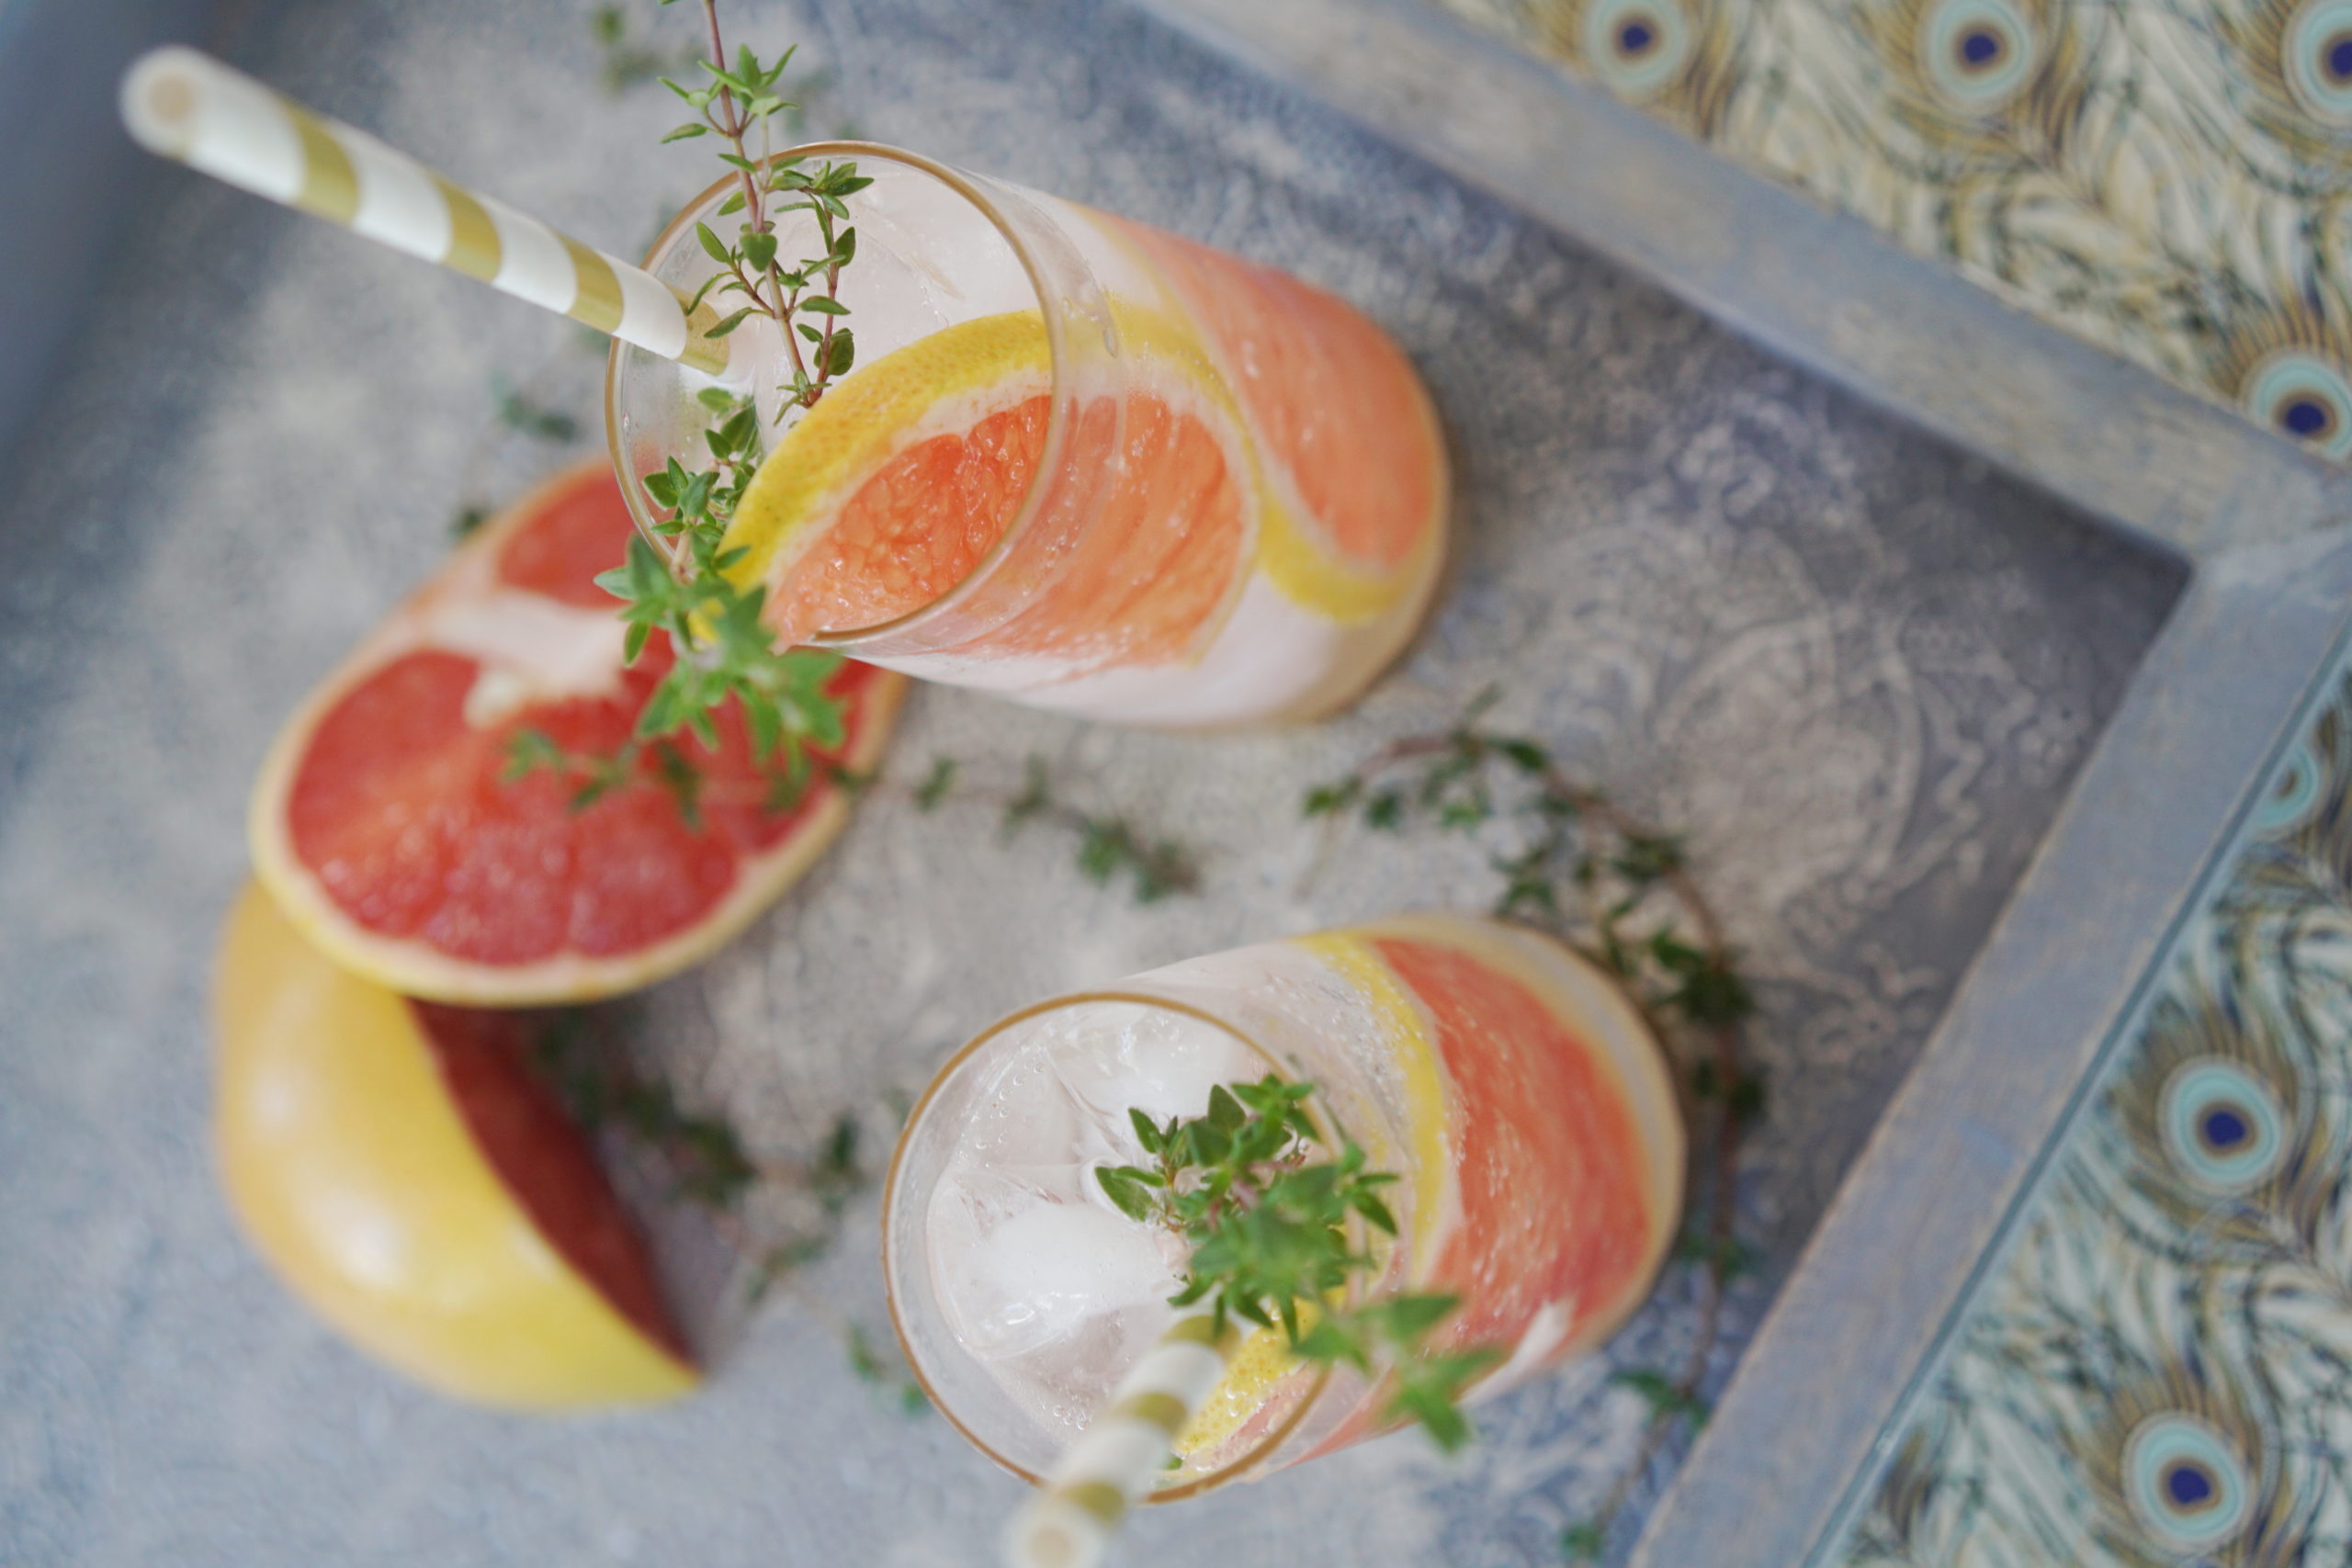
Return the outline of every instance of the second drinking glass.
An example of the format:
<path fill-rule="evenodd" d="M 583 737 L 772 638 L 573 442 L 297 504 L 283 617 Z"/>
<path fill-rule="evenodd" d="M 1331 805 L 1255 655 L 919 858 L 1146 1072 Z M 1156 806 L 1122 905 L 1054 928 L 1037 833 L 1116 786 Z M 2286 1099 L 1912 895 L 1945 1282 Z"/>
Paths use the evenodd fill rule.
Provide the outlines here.
<path fill-rule="evenodd" d="M 749 317 L 734 333 L 731 368 L 715 378 L 616 341 L 606 394 L 613 455 L 642 528 L 664 515 L 640 482 L 673 457 L 699 468 L 714 405 L 730 392 L 757 403 L 767 452 L 728 537 L 747 552 L 733 571 L 769 585 L 769 622 L 785 640 L 824 646 L 909 673 L 1117 722 L 1198 728 L 1314 717 L 1353 700 L 1410 639 L 1440 578 L 1450 487 L 1438 422 L 1409 362 L 1356 310 L 1317 288 L 1158 231 L 889 148 L 838 142 L 795 149 L 807 168 L 851 161 L 871 183 L 847 201 L 856 255 L 837 277 L 844 317 L 803 320 L 854 328 L 857 362 L 802 413 L 779 394 L 794 345 L 768 317 Z M 731 179 L 707 190 L 655 243 L 646 268 L 688 295 L 714 273 L 695 225 L 730 233 Z M 778 225 L 783 256 L 825 254 L 806 212 Z"/>
<path fill-rule="evenodd" d="M 1471 1397 L 1496 1393 L 1606 1336 L 1644 1297 L 1678 1224 L 1684 1160 L 1680 1112 L 1654 1033 L 1613 979 L 1550 938 L 1489 919 L 1425 914 L 1198 958 L 1017 1012 L 981 1033 L 944 1068 L 909 1120 L 884 1193 L 884 1258 L 894 1324 L 933 1402 L 969 1438 L 1006 1467 L 1035 1481 L 1102 1416 L 1122 1382 L 1185 1311 L 1169 1303 L 1188 1266 L 1182 1236 L 1126 1212 L 1102 1190 L 1101 1169 L 1150 1162 L 1129 1119 L 1201 1116 L 1214 1086 L 1278 1077 L 1314 1085 L 1311 1115 L 1398 1179 L 1380 1190 L 1398 1228 L 1360 1299 L 1437 1291 L 1460 1299 L 1435 1348 L 1488 1348 L 1499 1358 Z M 1342 1366 L 1329 1371 L 1293 1358 L 1279 1328 L 1243 1341 L 1206 1401 L 1173 1435 L 1178 1465 L 1158 1472 L 1155 1497 L 1169 1498 L 1329 1451 L 1385 1429 L 1381 1389 Z"/>

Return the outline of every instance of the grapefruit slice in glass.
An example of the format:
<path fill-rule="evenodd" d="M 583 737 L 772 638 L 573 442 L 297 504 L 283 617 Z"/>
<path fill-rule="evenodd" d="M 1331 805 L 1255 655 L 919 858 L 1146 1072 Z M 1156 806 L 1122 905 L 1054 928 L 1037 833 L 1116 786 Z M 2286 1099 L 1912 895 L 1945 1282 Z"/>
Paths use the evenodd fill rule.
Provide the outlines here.
<path fill-rule="evenodd" d="M 1442 544 L 1451 473 L 1438 416 L 1411 364 L 1376 325 L 1341 299 L 1276 269 L 1260 266 L 1155 228 L 1098 214 L 1106 228 L 1143 255 L 1204 331 L 1222 376 L 1243 404 L 1262 457 L 1259 478 L 1265 497 L 1256 564 L 1295 604 L 1343 625 L 1374 620 L 1397 607 L 1424 581 Z"/>
<path fill-rule="evenodd" d="M 1046 458 L 1053 395 L 1044 319 L 1035 310 L 977 318 L 921 337 L 845 379 L 793 427 L 752 479 L 726 540 L 745 552 L 735 574 L 770 585 L 770 622 L 788 639 L 878 626 L 933 604 L 967 579 L 1010 528 Z M 1108 666 L 1176 663 L 1204 648 L 1241 588 L 1256 531 L 1257 487 L 1238 410 L 1182 329 L 1130 310 L 1119 319 L 1129 358 L 1124 413 L 1106 397 L 1080 407 L 1070 423 L 1064 462 L 1074 468 L 1102 460 L 1107 444 L 1120 442 L 1114 476 L 1026 606 L 974 644 L 993 658 L 1032 656 L 1063 676 Z"/>
<path fill-rule="evenodd" d="M 609 755 L 626 741 L 672 654 L 657 633 L 634 665 L 624 665 L 618 604 L 593 579 L 622 560 L 634 525 L 609 469 L 598 462 L 560 475 L 483 526 L 323 681 L 283 728 L 266 761 L 251 804 L 249 829 L 257 875 L 305 935 L 341 964 L 404 994 L 458 1004 L 522 1005 L 588 999 L 644 986 L 691 965 L 737 933 L 813 863 L 845 824 L 850 801 L 826 771 L 783 806 L 733 707 L 722 712 L 716 749 L 683 735 L 672 743 L 702 774 L 694 811 L 648 767 L 584 806 L 574 807 L 575 782 L 548 769 L 509 777 L 513 738 L 535 730 L 573 754 Z M 905 679 L 852 662 L 831 683 L 845 707 L 846 741 L 829 761 L 854 773 L 866 772 L 882 752 Z"/>

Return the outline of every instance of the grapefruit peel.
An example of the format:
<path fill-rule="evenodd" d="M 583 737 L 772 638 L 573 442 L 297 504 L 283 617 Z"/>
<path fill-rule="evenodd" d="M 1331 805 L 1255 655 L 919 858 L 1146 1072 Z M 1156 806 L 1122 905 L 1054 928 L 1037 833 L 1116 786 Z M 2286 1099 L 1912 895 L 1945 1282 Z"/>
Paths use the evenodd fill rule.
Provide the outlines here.
<path fill-rule="evenodd" d="M 691 1392 L 700 1377 L 656 1295 L 650 1267 L 580 1136 L 550 1107 L 535 1107 L 519 1063 L 502 1076 L 497 1054 L 472 1053 L 473 1071 L 461 1081 L 454 1055 L 409 1000 L 336 966 L 310 945 L 258 886 L 247 884 L 226 920 L 213 997 L 217 1045 L 215 1146 L 221 1182 L 243 1229 L 290 1292 L 361 1348 L 403 1373 L 454 1397 L 514 1408 L 552 1410 L 669 1400 Z M 520 1146 L 488 1149 L 485 1134 Z M 582 1268 L 601 1264 L 602 1284 Z"/>

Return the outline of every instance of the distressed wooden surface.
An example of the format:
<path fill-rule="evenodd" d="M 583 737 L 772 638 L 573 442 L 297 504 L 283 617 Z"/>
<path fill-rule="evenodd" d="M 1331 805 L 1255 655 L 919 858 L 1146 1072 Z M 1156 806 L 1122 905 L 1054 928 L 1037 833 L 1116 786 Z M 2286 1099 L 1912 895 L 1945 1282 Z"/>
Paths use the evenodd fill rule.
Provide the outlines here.
<path fill-rule="evenodd" d="M 1643 115 L 1410 0 L 1141 0 L 1149 8 L 1319 97 L 1664 287 L 1743 334 L 2087 509 L 2191 555 L 2294 535 L 2352 515 L 2352 479 L 2226 412 L 2012 310 L 1938 264 L 1905 254 L 1860 221 L 1826 211 Z"/>

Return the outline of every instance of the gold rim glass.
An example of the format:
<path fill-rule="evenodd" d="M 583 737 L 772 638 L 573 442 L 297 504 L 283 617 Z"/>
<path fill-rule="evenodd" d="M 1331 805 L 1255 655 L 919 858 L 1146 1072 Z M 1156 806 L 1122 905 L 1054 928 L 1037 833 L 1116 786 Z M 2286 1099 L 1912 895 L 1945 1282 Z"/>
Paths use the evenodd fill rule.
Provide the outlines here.
<path fill-rule="evenodd" d="M 1089 486 L 1093 476 L 1069 474 L 1072 412 L 1080 398 L 1117 392 L 1118 340 L 1101 286 L 1061 229 L 1026 193 L 901 149 L 857 141 L 802 144 L 775 154 L 772 161 L 855 162 L 864 175 L 924 182 L 956 199 L 944 208 L 958 231 L 926 233 L 914 224 L 889 236 L 917 283 L 973 264 L 976 235 L 1004 248 L 992 264 L 1011 263 L 1027 281 L 1022 306 L 1038 310 L 1046 331 L 1052 400 L 1040 459 L 1012 521 L 994 545 L 950 591 L 886 623 L 815 632 L 806 641 L 854 654 L 916 651 L 958 642 L 1018 611 L 1018 596 L 983 607 L 974 600 L 1017 558 L 1052 546 L 1035 537 L 1038 516 L 1057 487 Z M 693 469 L 708 460 L 698 438 L 709 417 L 694 413 L 693 393 L 714 383 L 742 393 L 752 389 L 741 376 L 715 380 L 616 339 L 608 357 L 605 389 L 608 448 L 621 489 L 642 536 L 673 559 L 673 543 L 653 530 L 662 513 L 645 491 L 642 476 L 673 455 Z M 655 239 L 642 264 L 655 277 L 687 295 L 716 269 L 695 235 L 700 221 L 725 231 L 716 209 L 740 187 L 731 175 L 699 193 Z M 870 364 L 899 343 L 869 343 L 863 333 L 873 308 L 861 304 L 847 320 L 860 333 L 860 364 Z M 861 226 L 858 265 L 842 274 L 861 286 L 873 277 L 876 234 Z M 785 254 L 795 254 L 793 224 L 779 223 Z M 854 204 L 852 227 L 865 221 Z"/>

